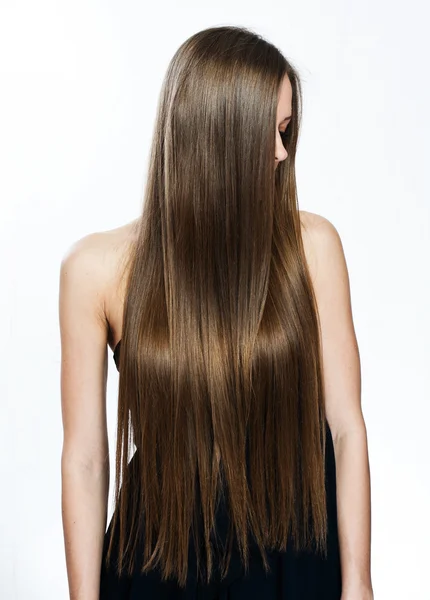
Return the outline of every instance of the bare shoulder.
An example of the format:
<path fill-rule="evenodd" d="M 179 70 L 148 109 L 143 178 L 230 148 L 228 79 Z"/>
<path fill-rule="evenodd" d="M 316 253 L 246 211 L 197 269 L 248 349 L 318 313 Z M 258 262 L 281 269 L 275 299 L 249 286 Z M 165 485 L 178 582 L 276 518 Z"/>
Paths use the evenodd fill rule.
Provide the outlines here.
<path fill-rule="evenodd" d="M 112 315 L 116 313 L 115 307 L 120 301 L 127 255 L 127 251 L 136 236 L 138 219 L 113 229 L 89 233 L 71 244 L 64 254 L 61 262 L 60 277 L 60 306 L 69 300 L 76 304 L 79 298 L 80 303 L 86 302 L 88 312 L 92 312 L 93 316 L 106 330 L 106 339 L 110 335 Z"/>
<path fill-rule="evenodd" d="M 118 237 L 118 230 L 100 231 L 87 234 L 74 242 L 68 247 L 61 261 L 61 277 L 68 280 L 72 284 L 78 287 L 80 292 L 92 290 L 99 300 L 100 308 L 102 308 L 105 289 L 112 275 L 112 269 Z"/>
<path fill-rule="evenodd" d="M 106 247 L 104 234 L 98 232 L 88 234 L 74 242 L 68 247 L 62 258 L 60 269 L 60 305 L 68 300 L 77 300 L 77 297 L 90 297 L 94 302 L 94 311 L 99 313 L 99 318 L 103 319 L 103 288 L 106 275 L 106 268 L 105 253 Z"/>
<path fill-rule="evenodd" d="M 302 229 L 302 237 L 307 261 L 311 277 L 315 284 L 320 284 L 325 283 L 332 286 L 336 279 L 340 285 L 348 275 L 344 252 L 340 234 L 332 222 L 323 216 L 316 213 L 305 211 L 300 211 L 300 218 Z"/>

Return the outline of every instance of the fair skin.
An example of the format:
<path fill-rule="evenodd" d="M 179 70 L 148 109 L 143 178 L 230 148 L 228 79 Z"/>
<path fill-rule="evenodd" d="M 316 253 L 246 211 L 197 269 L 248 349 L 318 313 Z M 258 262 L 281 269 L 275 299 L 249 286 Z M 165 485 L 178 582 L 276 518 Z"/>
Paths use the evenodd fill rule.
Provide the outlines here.
<path fill-rule="evenodd" d="M 122 336 L 122 318 L 124 302 L 124 286 L 120 276 L 122 261 L 136 232 L 137 219 L 117 229 L 87 235 L 69 248 L 62 261 L 60 272 L 59 311 L 61 342 L 61 398 L 64 434 L 61 462 L 63 526 L 70 600 L 98 600 L 100 571 L 104 535 L 107 522 L 107 501 L 109 485 L 109 463 L 106 415 L 106 389 L 108 365 L 108 346 L 113 349 Z M 352 317 L 348 274 L 341 241 L 338 232 L 328 220 L 317 214 L 300 211 L 305 252 L 316 295 L 322 330 L 324 379 L 327 418 L 335 443 L 339 533 L 343 587 L 341 600 L 373 600 L 370 576 L 370 483 L 366 431 L 361 406 L 360 360 Z M 288 156 L 280 135 L 288 125 L 291 112 L 291 85 L 286 77 L 281 87 L 277 114 L 275 167 Z"/>

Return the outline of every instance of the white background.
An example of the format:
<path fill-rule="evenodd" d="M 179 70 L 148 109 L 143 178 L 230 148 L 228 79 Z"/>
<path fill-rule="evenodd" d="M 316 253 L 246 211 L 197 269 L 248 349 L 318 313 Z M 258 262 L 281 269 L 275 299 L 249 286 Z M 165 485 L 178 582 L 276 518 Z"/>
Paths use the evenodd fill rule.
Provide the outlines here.
<path fill-rule="evenodd" d="M 210 26 L 229 24 L 249 26 L 277 45 L 299 69 L 304 91 L 304 115 L 297 160 L 299 207 L 328 217 L 340 232 L 349 269 L 354 317 L 362 364 L 362 405 L 368 432 L 372 488 L 372 577 L 376 600 L 430 600 L 430 496 L 429 271 L 430 247 L 429 168 L 430 110 L 428 5 L 423 2 L 305 0 L 268 2 L 220 0 L 214 3 L 190 2 L 97 1 L 93 0 L 18 2 L 0 0 L 0 258 L 1 262 L 0 427 L 0 597 L 9 600 L 68 599 L 62 528 L 60 461 L 62 445 L 58 295 L 60 261 L 71 244 L 88 233 L 117 227 L 135 218 L 140 212 L 147 157 L 159 91 L 167 65 L 179 45 L 193 33 Z M 108 400 L 110 446 L 113 450 L 118 375 L 110 353 Z"/>

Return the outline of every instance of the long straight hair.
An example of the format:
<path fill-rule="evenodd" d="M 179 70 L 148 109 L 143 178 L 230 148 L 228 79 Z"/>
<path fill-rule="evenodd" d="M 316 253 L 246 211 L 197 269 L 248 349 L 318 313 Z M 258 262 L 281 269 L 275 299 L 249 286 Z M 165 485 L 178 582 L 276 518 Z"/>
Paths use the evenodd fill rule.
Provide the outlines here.
<path fill-rule="evenodd" d="M 115 499 L 112 532 L 118 528 L 117 572 L 145 572 L 158 567 L 164 580 L 173 577 L 184 587 L 187 579 L 190 540 L 193 535 L 198 568 L 209 583 L 214 570 L 213 537 L 216 511 L 221 495 L 226 499 L 230 521 L 229 540 L 220 559 L 222 578 L 227 574 L 234 539 L 247 572 L 249 565 L 250 534 L 258 545 L 266 571 L 270 570 L 265 550 L 284 550 L 289 542 L 297 550 L 311 547 L 326 552 L 327 525 L 325 486 L 325 415 L 322 380 L 320 330 L 316 303 L 304 252 L 296 190 L 295 159 L 301 116 L 301 89 L 298 73 L 275 46 L 245 27 L 222 26 L 199 31 L 180 46 L 170 62 L 160 93 L 141 219 L 130 257 L 124 308 L 119 373 Z M 274 169 L 277 107 L 280 84 L 287 75 L 292 87 L 292 119 L 283 141 L 289 156 Z M 134 442 L 139 459 L 127 469 Z M 113 546 L 111 535 L 106 560 L 109 564 Z"/>

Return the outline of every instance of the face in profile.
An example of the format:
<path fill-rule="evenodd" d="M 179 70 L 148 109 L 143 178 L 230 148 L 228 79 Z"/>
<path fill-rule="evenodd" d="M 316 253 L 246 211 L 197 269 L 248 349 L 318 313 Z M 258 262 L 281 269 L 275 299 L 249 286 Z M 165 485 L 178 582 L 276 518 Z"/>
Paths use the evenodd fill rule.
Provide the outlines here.
<path fill-rule="evenodd" d="M 280 87 L 277 110 L 276 130 L 275 161 L 275 170 L 279 163 L 287 158 L 288 154 L 283 143 L 283 137 L 285 137 L 286 132 L 291 120 L 292 112 L 292 88 L 288 76 L 285 76 Z"/>

